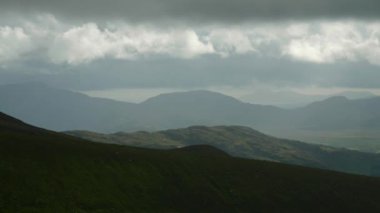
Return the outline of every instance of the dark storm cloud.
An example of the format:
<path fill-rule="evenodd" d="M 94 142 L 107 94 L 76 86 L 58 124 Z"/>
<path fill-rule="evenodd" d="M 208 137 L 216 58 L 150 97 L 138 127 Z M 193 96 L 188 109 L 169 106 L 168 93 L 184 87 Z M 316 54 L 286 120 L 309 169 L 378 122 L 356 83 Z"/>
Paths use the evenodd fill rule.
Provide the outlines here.
<path fill-rule="evenodd" d="M 232 1 L 218 0 L 94 0 L 67 0 L 63 1 L 41 0 L 0 0 L 0 21 L 5 27 L 14 17 L 32 14 L 51 13 L 57 20 L 58 30 L 37 22 L 31 30 L 21 24 L 22 31 L 15 28 L 5 28 L 3 44 L 13 44 L 5 47 L 8 55 L 10 50 L 14 50 L 13 58 L 5 60 L 4 67 L 0 66 L 0 84 L 22 81 L 41 81 L 66 88 L 75 89 L 139 88 L 172 87 L 183 88 L 217 86 L 242 86 L 258 82 L 265 84 L 283 86 L 319 85 L 325 87 L 335 87 L 380 88 L 380 76 L 379 67 L 370 64 L 378 64 L 378 47 L 377 26 L 365 31 L 366 21 L 361 21 L 340 25 L 335 23 L 322 25 L 323 30 L 314 29 L 313 24 L 298 40 L 286 33 L 288 29 L 280 30 L 262 28 L 266 35 L 256 38 L 247 36 L 239 29 L 232 30 L 229 23 L 255 22 L 271 23 L 278 20 L 290 20 L 351 18 L 355 19 L 380 19 L 380 0 L 236 0 Z M 213 54 L 203 50 L 194 53 L 195 57 L 185 61 L 181 57 L 175 58 L 149 59 L 157 55 L 146 57 L 137 57 L 137 60 L 116 60 L 114 55 L 122 44 L 115 42 L 123 40 L 125 35 L 131 40 L 138 40 L 142 35 L 134 33 L 134 27 L 127 33 L 100 26 L 102 21 L 109 21 L 118 26 L 114 19 L 141 22 L 153 22 L 154 31 L 147 27 L 145 35 L 149 39 L 158 32 L 155 27 L 161 27 L 160 21 L 181 21 L 185 23 L 225 24 L 226 32 L 222 31 L 221 35 L 210 41 L 214 48 Z M 181 55 L 175 51 L 186 49 L 175 44 L 188 44 L 190 50 L 199 49 L 200 42 L 193 44 L 194 40 L 204 41 L 195 29 L 193 34 L 179 34 L 185 37 L 172 45 L 152 46 L 148 53 L 153 52 L 157 49 L 174 50 L 172 55 Z M 227 51 L 231 57 L 219 57 L 218 47 L 231 46 L 233 51 L 246 44 L 245 42 L 258 44 L 267 37 L 275 37 L 275 42 L 265 46 L 253 46 L 258 53 L 231 54 Z M 72 58 L 82 62 L 78 56 L 86 56 L 85 52 L 91 55 L 84 58 L 85 63 L 78 63 L 72 66 L 65 60 Z M 65 19 L 96 23 L 82 25 L 74 22 L 74 27 L 67 23 Z M 272 44 L 274 53 L 275 57 L 265 57 Z M 121 50 L 140 50 L 139 46 L 132 48 L 126 45 Z M 79 45 L 83 40 L 90 41 L 92 49 L 85 45 Z M 46 37 L 33 33 L 47 30 Z M 297 26 L 293 33 L 303 34 Z M 134 43 L 146 45 L 145 39 Z M 360 39 L 352 38 L 352 30 L 354 35 L 359 35 Z M 56 55 L 64 58 L 60 60 L 54 60 Z M 29 56 L 40 56 L 40 61 Z M 171 38 L 182 37 L 174 33 Z M 34 53 L 50 49 L 39 55 Z M 229 36 L 223 36 L 230 31 L 234 32 Z M 98 54 L 103 46 L 106 50 Z M 163 31 L 163 37 L 169 37 Z M 17 37 L 17 33 L 26 35 Z M 330 46 L 339 47 L 331 50 Z M 30 62 L 24 58 L 32 58 Z M 66 33 L 65 40 L 61 38 Z M 163 40 L 158 36 L 157 41 Z"/>
<path fill-rule="evenodd" d="M 256 20 L 260 19 L 269 20 L 287 19 L 340 18 L 376 18 L 380 17 L 380 0 L 269 0 L 236 0 L 232 1 L 210 0 L 106 0 L 67 0 L 63 1 L 41 0 L 1 0 L 0 7 L 2 12 L 46 12 L 68 18 L 91 19 L 124 19 L 134 21 L 178 20 L 201 22 L 234 22 Z"/>

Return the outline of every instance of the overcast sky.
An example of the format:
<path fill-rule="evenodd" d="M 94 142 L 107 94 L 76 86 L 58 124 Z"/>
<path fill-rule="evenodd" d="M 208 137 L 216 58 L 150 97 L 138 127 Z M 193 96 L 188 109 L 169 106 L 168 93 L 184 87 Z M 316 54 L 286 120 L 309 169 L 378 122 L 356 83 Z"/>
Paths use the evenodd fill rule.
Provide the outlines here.
<path fill-rule="evenodd" d="M 157 92 L 170 90 L 185 90 L 197 88 L 229 88 L 234 91 L 251 90 L 259 87 L 271 88 L 275 90 L 288 89 L 308 91 L 312 88 L 334 91 L 338 88 L 378 91 L 380 86 L 380 0 L 242 0 L 229 1 L 213 0 L 81 0 L 52 1 L 46 0 L 0 0 L 0 84 L 13 83 L 28 81 L 39 81 L 65 88 L 76 90 L 84 90 L 143 89 L 151 91 L 158 87 Z"/>

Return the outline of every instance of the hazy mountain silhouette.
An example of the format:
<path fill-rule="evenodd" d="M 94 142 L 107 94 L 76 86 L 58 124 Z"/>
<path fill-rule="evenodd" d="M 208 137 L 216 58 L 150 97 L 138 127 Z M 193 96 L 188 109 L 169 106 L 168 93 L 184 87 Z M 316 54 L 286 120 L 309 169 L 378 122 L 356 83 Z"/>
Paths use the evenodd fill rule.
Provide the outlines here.
<path fill-rule="evenodd" d="M 305 107 L 294 110 L 293 113 L 297 119 L 296 127 L 300 128 L 311 129 L 328 129 L 332 130 L 341 129 L 380 129 L 380 111 L 378 110 L 380 107 L 380 97 L 369 98 L 365 99 L 350 100 L 342 96 L 338 96 L 336 97 L 332 97 L 325 100 L 309 104 Z"/>
<path fill-rule="evenodd" d="M 206 91 L 199 91 L 183 92 L 159 95 L 139 104 L 121 102 L 100 98 L 94 98 L 74 92 L 60 89 L 55 89 L 41 84 L 23 84 L 21 85 L 6 85 L 0 86 L 0 110 L 38 126 L 60 131 L 78 129 L 105 132 L 149 130 L 160 130 L 185 127 L 193 125 L 242 125 L 252 127 L 256 129 L 277 129 L 281 128 L 292 129 L 329 130 L 354 129 L 380 129 L 380 97 L 352 100 L 342 97 L 334 97 L 321 101 L 313 103 L 301 108 L 288 110 L 270 106 L 245 103 L 231 97 L 218 93 Z"/>
<path fill-rule="evenodd" d="M 155 118 L 149 122 L 156 127 L 153 129 L 165 129 L 182 127 L 186 127 L 192 125 L 221 125 L 225 124 L 246 125 L 265 125 L 271 121 L 274 117 L 279 116 L 283 110 L 279 108 L 271 106 L 267 106 L 244 103 L 236 99 L 219 93 L 207 91 L 192 91 L 188 92 L 181 92 L 161 95 L 151 98 L 139 105 L 147 115 L 149 112 L 149 119 Z"/>
<path fill-rule="evenodd" d="M 136 104 L 120 102 L 111 100 L 98 98 L 94 98 L 78 93 L 60 89 L 56 89 L 43 84 L 35 83 L 26 84 L 4 85 L 0 86 L 0 110 L 14 116 L 22 119 L 37 126 L 55 130 L 84 129 L 98 131 L 113 131 L 127 122 L 133 125 L 128 119 L 128 112 L 134 110 Z M 123 115 L 123 121 L 118 121 L 119 115 Z"/>
<path fill-rule="evenodd" d="M 289 91 L 275 91 L 268 89 L 257 89 L 253 92 L 242 96 L 239 98 L 245 102 L 257 104 L 272 105 L 285 108 L 297 108 L 305 106 L 310 103 L 323 100 L 331 97 L 338 96 L 343 96 L 349 99 L 362 99 L 367 98 L 376 97 L 376 95 L 370 92 L 358 91 L 348 91 L 337 93 L 330 95 L 316 95 L 302 94 L 297 92 Z"/>

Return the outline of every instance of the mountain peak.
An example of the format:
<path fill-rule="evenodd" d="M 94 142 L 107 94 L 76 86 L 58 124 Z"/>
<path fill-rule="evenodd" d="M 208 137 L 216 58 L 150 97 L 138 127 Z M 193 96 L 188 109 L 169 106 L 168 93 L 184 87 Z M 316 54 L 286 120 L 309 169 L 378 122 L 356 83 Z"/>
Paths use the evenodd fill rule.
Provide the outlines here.
<path fill-rule="evenodd" d="M 216 103 L 221 102 L 228 102 L 241 103 L 239 100 L 221 93 L 205 90 L 193 90 L 195 91 L 178 92 L 162 94 L 159 95 L 148 99 L 142 104 L 164 103 L 181 103 L 196 102 L 203 103 L 212 102 Z"/>
<path fill-rule="evenodd" d="M 330 97 L 321 101 L 314 102 L 310 104 L 307 106 L 305 107 L 314 107 L 337 105 L 344 104 L 350 101 L 351 100 L 344 96 L 332 96 L 334 97 Z"/>

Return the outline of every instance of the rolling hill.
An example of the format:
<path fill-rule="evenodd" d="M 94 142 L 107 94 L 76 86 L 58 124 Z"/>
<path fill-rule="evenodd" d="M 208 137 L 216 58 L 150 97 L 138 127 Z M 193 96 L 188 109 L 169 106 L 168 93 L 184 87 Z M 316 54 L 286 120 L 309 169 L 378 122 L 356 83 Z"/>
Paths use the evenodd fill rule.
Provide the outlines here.
<path fill-rule="evenodd" d="M 185 127 L 193 125 L 216 125 L 231 124 L 256 126 L 254 125 L 264 126 L 272 121 L 277 116 L 281 116 L 281 113 L 285 110 L 271 106 L 266 106 L 244 103 L 236 99 L 219 93 L 201 90 L 199 91 L 181 92 L 164 94 L 151 98 L 146 101 L 139 104 L 139 106 L 149 120 L 145 121 L 153 126 L 152 130 L 159 130 Z"/>
<path fill-rule="evenodd" d="M 194 125 L 240 125 L 252 127 L 261 130 L 283 129 L 294 130 L 302 129 L 315 130 L 380 129 L 380 97 L 351 100 L 342 96 L 334 97 L 312 103 L 304 107 L 293 109 L 282 109 L 277 107 L 245 103 L 233 98 L 219 93 L 207 91 L 199 91 L 181 92 L 159 95 L 139 104 L 121 102 L 100 98 L 94 98 L 78 93 L 61 89 L 57 89 L 37 83 L 6 85 L 0 86 L 0 110 L 6 113 L 22 119 L 32 124 L 45 128 L 61 131 L 77 129 L 108 133 L 120 131 L 159 130 L 188 127 Z"/>
<path fill-rule="evenodd" d="M 193 146 L 180 149 L 166 150 L 156 150 L 90 142 L 62 134 L 33 127 L 0 113 L 0 207 L 3 212 L 206 212 L 330 212 L 354 211 L 375 212 L 380 211 L 380 179 L 287 165 L 270 162 L 233 158 L 210 146 Z"/>
<path fill-rule="evenodd" d="M 0 110 L 34 125 L 56 131 L 83 130 L 105 133 L 111 133 L 120 131 L 133 132 L 142 130 L 149 131 L 182 128 L 195 125 L 215 126 L 222 125 L 234 125 L 247 126 L 278 137 L 293 139 L 373 152 L 380 152 L 380 137 L 377 133 L 380 129 L 380 98 L 376 97 L 352 100 L 344 97 L 333 97 L 320 101 L 312 103 L 304 107 L 293 109 L 282 109 L 277 107 L 245 103 L 233 98 L 219 93 L 207 91 L 198 91 L 182 92 L 159 95 L 139 104 L 128 103 L 99 98 L 93 98 L 76 92 L 53 88 L 45 85 L 29 83 L 30 84 L 6 85 L 0 86 Z"/>
<path fill-rule="evenodd" d="M 228 153 L 233 156 L 245 158 L 267 160 L 285 163 L 333 170 L 345 172 L 377 176 L 380 175 L 380 155 L 318 145 L 314 145 L 300 142 L 272 137 L 247 127 L 239 126 L 217 126 L 213 127 L 197 126 L 187 128 L 168 130 L 156 132 L 144 132 L 126 133 L 120 132 L 112 134 L 103 134 L 85 131 L 76 131 L 66 132 L 67 134 L 98 142 L 119 144 L 133 146 L 166 149 L 195 145 L 210 145 L 218 148 Z"/>
<path fill-rule="evenodd" d="M 311 103 L 323 100 L 331 97 L 338 96 L 343 96 L 349 99 L 364 99 L 369 98 L 376 97 L 376 95 L 370 92 L 358 91 L 348 91 L 326 95 L 317 95 L 303 94 L 298 92 L 290 91 L 275 91 L 268 89 L 256 89 L 248 94 L 241 96 L 239 100 L 250 103 L 266 105 L 272 105 L 277 106 L 283 108 L 299 108 L 307 105 Z"/>
<path fill-rule="evenodd" d="M 44 85 L 36 83 L 25 84 L 5 85 L 0 86 L 0 110 L 6 113 L 24 120 L 29 123 L 41 127 L 58 131 L 73 130 L 80 129 L 101 132 L 131 131 L 144 130 L 159 130 L 173 128 L 185 127 L 191 125 L 218 125 L 229 124 L 252 125 L 264 125 L 270 122 L 271 118 L 277 116 L 282 109 L 274 107 L 249 104 L 241 102 L 236 99 L 215 92 L 203 91 L 198 91 L 168 94 L 161 95 L 150 99 L 140 104 L 136 104 L 121 102 L 99 98 L 94 98 L 78 93 L 61 89 L 57 89 Z"/>
<path fill-rule="evenodd" d="M 324 130 L 361 129 L 380 129 L 380 114 L 379 110 L 380 104 L 380 97 L 369 98 L 365 99 L 350 100 L 343 96 L 336 96 L 320 101 L 312 103 L 302 108 L 293 111 L 292 113 L 296 115 L 295 118 L 296 119 L 295 124 L 298 128 Z"/>
<path fill-rule="evenodd" d="M 28 83 L 24 84 L 0 85 L 0 110 L 34 125 L 45 128 L 54 130 L 83 129 L 106 132 L 116 130 L 114 129 L 123 128 L 123 123 L 130 123 L 131 127 L 134 123 L 128 112 L 135 110 L 135 104 L 114 101 L 106 99 L 94 98 L 78 93 L 60 89 L 53 88 L 44 84 L 36 83 Z M 117 119 L 121 113 L 123 116 L 122 120 Z"/>

